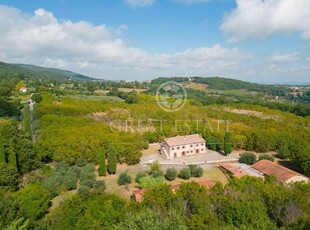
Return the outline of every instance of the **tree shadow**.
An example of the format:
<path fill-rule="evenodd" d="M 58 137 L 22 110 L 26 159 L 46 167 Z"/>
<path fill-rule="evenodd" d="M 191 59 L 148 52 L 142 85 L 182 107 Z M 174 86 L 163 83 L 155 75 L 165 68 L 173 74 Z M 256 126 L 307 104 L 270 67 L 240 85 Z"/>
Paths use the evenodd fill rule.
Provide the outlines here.
<path fill-rule="evenodd" d="M 293 163 L 288 160 L 282 159 L 284 160 L 279 160 L 278 163 L 280 165 L 290 169 L 297 172 L 302 173 L 303 173 L 303 170 L 301 169 L 302 168 Z"/>

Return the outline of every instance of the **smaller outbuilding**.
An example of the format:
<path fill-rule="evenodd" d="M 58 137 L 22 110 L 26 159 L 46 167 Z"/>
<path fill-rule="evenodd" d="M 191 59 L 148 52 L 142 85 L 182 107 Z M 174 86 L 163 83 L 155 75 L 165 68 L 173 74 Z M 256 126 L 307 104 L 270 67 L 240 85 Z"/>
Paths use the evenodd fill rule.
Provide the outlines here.
<path fill-rule="evenodd" d="M 236 165 L 228 163 L 223 163 L 218 166 L 225 175 L 229 175 L 229 177 L 233 177 L 240 178 L 246 176 L 251 176 L 250 174 L 244 171 L 239 167 L 236 166 Z"/>
<path fill-rule="evenodd" d="M 306 182 L 306 184 L 309 180 L 307 177 L 294 171 L 282 166 L 268 160 L 260 160 L 251 167 L 260 172 L 265 176 L 274 176 L 279 182 L 284 184 L 288 184 L 296 182 Z"/>

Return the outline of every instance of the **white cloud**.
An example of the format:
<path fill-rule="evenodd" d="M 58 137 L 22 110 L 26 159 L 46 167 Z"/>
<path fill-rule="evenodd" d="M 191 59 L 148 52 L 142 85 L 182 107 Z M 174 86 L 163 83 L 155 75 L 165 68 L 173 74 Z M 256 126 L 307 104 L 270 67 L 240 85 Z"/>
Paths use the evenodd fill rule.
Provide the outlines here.
<path fill-rule="evenodd" d="M 125 0 L 126 3 L 133 7 L 142 7 L 151 6 L 157 1 L 155 0 Z"/>
<path fill-rule="evenodd" d="M 242 53 L 236 48 L 224 48 L 219 44 L 209 47 L 203 47 L 195 49 L 190 49 L 173 54 L 167 54 L 163 53 L 155 54 L 148 53 L 139 48 L 128 46 L 121 37 L 122 31 L 127 29 L 127 25 L 122 25 L 117 28 L 109 28 L 104 25 L 93 25 L 84 21 L 74 22 L 67 20 L 58 20 L 52 13 L 42 9 L 38 9 L 31 15 L 26 15 L 16 9 L 4 6 L 0 6 L 0 28 L 1 32 L 0 41 L 0 57 L 2 61 L 33 64 L 67 69 L 96 77 L 111 79 L 144 79 L 156 76 L 195 75 L 223 75 L 227 76 L 238 70 L 242 61 L 250 59 L 251 55 Z"/>
<path fill-rule="evenodd" d="M 210 0 L 172 0 L 175 2 L 179 2 L 184 4 L 188 4 L 203 3 L 210 2 Z"/>
<path fill-rule="evenodd" d="M 237 42 L 250 39 L 263 39 L 269 36 L 280 33 L 289 34 L 296 32 L 300 32 L 303 39 L 310 39 L 310 0 L 236 0 L 237 8 L 235 9 L 226 16 L 221 26 L 221 30 L 227 35 L 229 42 Z"/>
<path fill-rule="evenodd" d="M 275 62 L 288 62 L 295 61 L 299 59 L 299 56 L 297 52 L 293 53 L 281 54 L 276 54 L 271 56 L 271 60 Z"/>

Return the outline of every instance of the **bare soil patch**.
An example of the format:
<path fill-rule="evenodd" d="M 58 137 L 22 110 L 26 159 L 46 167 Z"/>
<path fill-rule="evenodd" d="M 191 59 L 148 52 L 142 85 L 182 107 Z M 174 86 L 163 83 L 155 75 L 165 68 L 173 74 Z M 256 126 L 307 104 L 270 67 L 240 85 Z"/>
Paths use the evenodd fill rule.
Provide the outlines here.
<path fill-rule="evenodd" d="M 198 90 L 205 91 L 208 87 L 208 85 L 199 83 L 195 83 L 191 82 L 191 83 L 186 84 L 185 88 L 193 89 Z"/>
<path fill-rule="evenodd" d="M 224 111 L 230 112 L 242 115 L 245 115 L 258 117 L 264 119 L 275 119 L 275 120 L 279 119 L 279 116 L 271 115 L 267 115 L 262 112 L 251 110 L 239 109 L 227 108 L 223 108 Z"/>
<path fill-rule="evenodd" d="M 118 88 L 119 91 L 126 92 L 131 92 L 136 91 L 134 92 L 140 93 L 146 91 L 146 89 L 141 89 L 127 88 Z"/>

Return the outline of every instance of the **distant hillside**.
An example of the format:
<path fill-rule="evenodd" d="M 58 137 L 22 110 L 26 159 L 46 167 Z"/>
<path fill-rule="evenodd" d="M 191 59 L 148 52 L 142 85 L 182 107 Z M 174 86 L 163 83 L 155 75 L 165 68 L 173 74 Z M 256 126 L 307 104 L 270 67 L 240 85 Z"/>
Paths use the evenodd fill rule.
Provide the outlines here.
<path fill-rule="evenodd" d="M 244 89 L 250 91 L 267 92 L 272 94 L 279 95 L 283 94 L 289 90 L 288 88 L 284 86 L 272 85 L 260 84 L 247 82 L 233 79 L 216 77 L 190 77 L 192 78 L 184 77 L 175 77 L 171 78 L 158 78 L 153 80 L 151 84 L 160 84 L 171 80 L 182 83 L 186 83 L 193 82 L 207 85 L 208 89 L 221 90 L 240 90 Z"/>
<path fill-rule="evenodd" d="M 64 81 L 70 79 L 83 81 L 94 80 L 94 79 L 86 76 L 68 71 L 52 68 L 46 68 L 32 65 L 18 64 L 11 64 L 0 62 L 0 78 L 12 77 L 27 78 L 43 79 L 56 80 Z"/>

